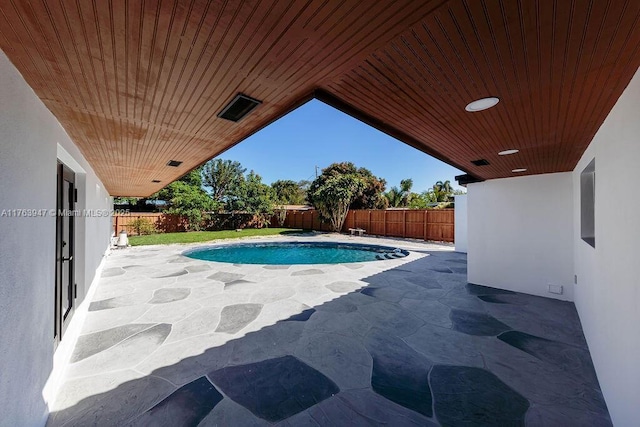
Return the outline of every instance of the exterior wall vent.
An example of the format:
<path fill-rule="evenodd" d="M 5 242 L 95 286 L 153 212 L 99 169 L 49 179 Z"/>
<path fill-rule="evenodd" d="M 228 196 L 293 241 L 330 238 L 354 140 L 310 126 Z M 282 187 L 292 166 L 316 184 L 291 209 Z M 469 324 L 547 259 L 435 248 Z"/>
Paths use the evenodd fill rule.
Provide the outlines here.
<path fill-rule="evenodd" d="M 258 106 L 262 102 L 242 94 L 238 94 L 218 115 L 218 117 L 235 122 L 238 122 L 242 119 Z"/>

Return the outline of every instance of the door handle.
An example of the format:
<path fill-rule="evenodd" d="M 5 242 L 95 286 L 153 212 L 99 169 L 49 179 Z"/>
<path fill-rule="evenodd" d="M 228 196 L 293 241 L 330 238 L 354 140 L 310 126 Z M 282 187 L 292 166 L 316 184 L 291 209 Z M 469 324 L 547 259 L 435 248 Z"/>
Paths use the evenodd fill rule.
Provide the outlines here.
<path fill-rule="evenodd" d="M 63 257 L 62 260 L 63 262 L 67 261 L 71 261 L 73 260 L 73 256 L 71 256 L 67 258 Z"/>

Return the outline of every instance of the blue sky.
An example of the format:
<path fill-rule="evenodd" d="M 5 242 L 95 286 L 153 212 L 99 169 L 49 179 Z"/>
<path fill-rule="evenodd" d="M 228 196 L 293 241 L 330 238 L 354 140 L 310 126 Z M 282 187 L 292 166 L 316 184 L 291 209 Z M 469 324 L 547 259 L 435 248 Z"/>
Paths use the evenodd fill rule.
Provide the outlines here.
<path fill-rule="evenodd" d="M 305 179 L 314 180 L 316 165 L 320 170 L 335 162 L 350 161 L 359 167 L 365 167 L 372 171 L 374 175 L 387 179 L 387 190 L 392 186 L 399 186 L 400 180 L 407 178 L 413 178 L 413 191 L 420 192 L 429 188 L 438 180 L 449 180 L 457 188 L 454 177 L 462 172 L 375 129 L 319 101 L 312 100 L 219 156 L 219 158 L 239 161 L 248 171 L 252 169 L 262 177 L 264 182 L 269 184 L 279 179 L 290 179 L 296 181 Z"/>

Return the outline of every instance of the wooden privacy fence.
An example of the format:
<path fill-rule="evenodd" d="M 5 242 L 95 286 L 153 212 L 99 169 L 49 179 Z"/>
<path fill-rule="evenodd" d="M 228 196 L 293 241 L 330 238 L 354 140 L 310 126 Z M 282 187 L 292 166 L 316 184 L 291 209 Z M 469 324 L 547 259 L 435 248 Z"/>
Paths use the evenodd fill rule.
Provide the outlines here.
<path fill-rule="evenodd" d="M 344 223 L 342 231 L 347 233 L 349 228 L 362 228 L 370 235 L 411 238 L 436 241 L 454 242 L 454 209 L 442 209 L 440 210 L 350 210 Z M 161 232 L 169 232 L 184 231 L 184 222 L 178 217 L 161 213 L 132 213 L 124 215 L 117 215 L 113 217 L 113 226 L 116 234 L 125 229 L 130 236 L 138 233 L 131 223 L 138 218 L 148 219 Z M 329 225 L 320 222 L 317 210 L 297 211 L 289 210 L 287 214 L 283 227 L 290 228 L 324 231 L 330 231 Z M 275 215 L 271 222 L 272 227 L 279 227 Z"/>
<path fill-rule="evenodd" d="M 347 233 L 349 228 L 360 228 L 366 230 L 367 234 L 373 235 L 410 238 L 438 241 L 454 242 L 454 209 L 442 209 L 440 210 L 350 210 L 344 223 L 342 231 Z M 329 226 L 320 222 L 317 210 L 308 210 L 306 211 L 288 211 L 284 224 L 285 228 L 297 228 L 324 231 L 329 231 Z"/>
<path fill-rule="evenodd" d="M 113 217 L 113 229 L 116 234 L 122 230 L 126 231 L 128 235 L 137 235 L 138 231 L 135 222 L 136 220 L 141 218 L 147 220 L 153 227 L 153 232 L 165 233 L 186 231 L 189 225 L 187 219 L 176 215 L 164 213 L 131 212 L 127 214 L 118 214 Z M 203 230 L 224 230 L 242 228 L 254 228 L 263 222 L 259 215 L 247 213 L 231 212 L 212 213 L 207 221 L 206 219 L 200 226 Z M 273 227 L 278 227 L 277 222 L 274 217 L 271 221 Z"/>
<path fill-rule="evenodd" d="M 121 230 L 125 230 L 128 235 L 136 235 L 138 231 L 130 224 L 138 218 L 143 218 L 148 220 L 158 229 L 164 232 L 168 232 L 181 231 L 180 228 L 181 223 L 179 218 L 159 213 L 134 212 L 129 214 L 119 214 L 113 216 L 113 228 L 115 233 L 118 234 Z"/>

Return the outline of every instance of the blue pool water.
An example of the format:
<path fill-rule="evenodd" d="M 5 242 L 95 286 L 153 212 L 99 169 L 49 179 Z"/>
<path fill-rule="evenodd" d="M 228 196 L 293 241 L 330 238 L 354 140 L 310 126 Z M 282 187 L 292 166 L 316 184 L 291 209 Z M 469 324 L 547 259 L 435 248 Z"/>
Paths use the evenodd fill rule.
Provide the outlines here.
<path fill-rule="evenodd" d="M 355 244 L 322 242 L 270 242 L 268 243 L 249 243 L 202 247 L 186 251 L 182 255 L 199 260 L 246 264 L 274 264 L 281 265 L 304 264 L 329 264 L 362 262 L 398 258 L 408 255 L 408 251 L 401 251 L 391 247 Z"/>

